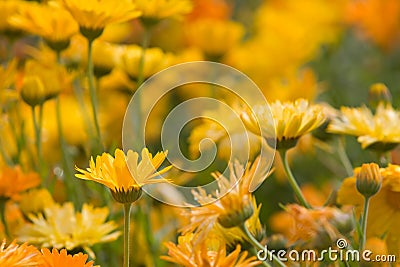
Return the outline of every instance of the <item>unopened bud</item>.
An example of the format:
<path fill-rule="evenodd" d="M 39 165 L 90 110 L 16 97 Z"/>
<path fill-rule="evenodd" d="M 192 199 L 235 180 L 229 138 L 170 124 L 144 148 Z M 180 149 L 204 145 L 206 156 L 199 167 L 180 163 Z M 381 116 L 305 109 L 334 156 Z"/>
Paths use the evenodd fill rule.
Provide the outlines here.
<path fill-rule="evenodd" d="M 46 99 L 46 95 L 45 90 L 43 83 L 38 76 L 26 76 L 23 80 L 21 90 L 21 96 L 24 101 L 25 102 L 32 107 L 34 107 L 37 105 L 43 104 Z"/>
<path fill-rule="evenodd" d="M 378 165 L 374 163 L 369 163 L 371 164 L 363 164 L 361 168 L 357 174 L 356 175 L 356 185 L 357 189 L 361 194 L 367 198 L 368 198 L 374 195 L 380 190 L 382 182 L 382 177 L 380 173 L 380 170 Z"/>
<path fill-rule="evenodd" d="M 372 85 L 371 85 L 369 90 L 368 97 L 368 102 L 371 107 L 375 108 L 380 104 L 378 103 L 390 104 L 392 101 L 392 97 L 390 92 L 386 85 L 382 83 L 376 83 Z"/>

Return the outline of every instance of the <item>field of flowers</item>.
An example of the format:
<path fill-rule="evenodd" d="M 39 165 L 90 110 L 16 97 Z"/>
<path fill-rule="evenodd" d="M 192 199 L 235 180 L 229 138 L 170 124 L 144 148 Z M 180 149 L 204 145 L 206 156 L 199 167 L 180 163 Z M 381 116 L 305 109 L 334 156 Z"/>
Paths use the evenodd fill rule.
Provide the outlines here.
<path fill-rule="evenodd" d="M 163 267 L 174 266 L 197 267 L 307 266 L 400 266 L 400 117 L 400 27 L 400 1 L 396 0 L 91 0 L 0 0 L 0 267 L 93 267 L 136 266 Z"/>

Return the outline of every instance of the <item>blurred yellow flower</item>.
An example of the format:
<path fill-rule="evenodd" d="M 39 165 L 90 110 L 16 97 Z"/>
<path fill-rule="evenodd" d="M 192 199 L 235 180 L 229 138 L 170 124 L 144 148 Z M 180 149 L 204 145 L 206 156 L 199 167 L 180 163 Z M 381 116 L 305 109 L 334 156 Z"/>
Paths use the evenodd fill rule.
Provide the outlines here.
<path fill-rule="evenodd" d="M 398 230 L 398 223 L 400 219 L 400 166 L 388 164 L 390 165 L 386 168 L 381 168 L 380 172 L 382 176 L 382 186 L 379 192 L 370 198 L 369 211 L 367 225 L 367 237 L 380 237 L 384 236 L 390 253 L 400 257 L 400 233 Z M 337 202 L 342 205 L 352 205 L 356 207 L 356 212 L 361 214 L 364 203 L 364 197 L 356 190 L 356 176 L 360 169 L 359 167 L 354 170 L 354 177 L 345 178 L 338 192 L 337 198 Z"/>
<path fill-rule="evenodd" d="M 20 198 L 19 194 L 26 190 L 37 186 L 40 184 L 41 180 L 38 174 L 34 172 L 30 172 L 24 173 L 19 166 L 10 167 L 8 166 L 3 166 L 0 170 L 0 197 L 16 199 Z"/>
<path fill-rule="evenodd" d="M 54 203 L 54 201 L 50 193 L 47 189 L 41 188 L 39 189 L 33 189 L 28 191 L 21 194 L 19 201 L 19 206 L 22 212 L 26 215 L 30 213 L 37 213 L 42 212 L 45 208 Z"/>
<path fill-rule="evenodd" d="M 18 14 L 13 16 L 9 19 L 9 23 L 15 27 L 26 32 L 43 37 L 50 45 L 57 45 L 64 42 L 64 49 L 68 46 L 69 39 L 75 34 L 78 33 L 78 25 L 69 13 L 64 9 L 58 7 L 35 3 L 30 3 L 19 10 Z"/>
<path fill-rule="evenodd" d="M 172 54 L 163 52 L 160 48 L 147 48 L 144 53 L 144 63 L 143 72 L 144 78 L 147 78 L 159 71 L 160 71 L 168 67 L 172 64 L 174 58 Z M 135 81 L 138 77 L 139 72 L 140 59 L 142 55 L 142 47 L 135 45 L 127 45 L 121 53 L 121 57 L 119 61 L 119 67 L 124 71 Z"/>
<path fill-rule="evenodd" d="M 11 17 L 18 13 L 19 10 L 24 8 L 27 4 L 28 6 L 30 4 L 25 1 L 0 1 L 0 9 L 2 13 L 2 15 L 0 18 L 0 32 L 11 33 L 17 31 L 17 29 L 13 27 L 9 20 Z"/>
<path fill-rule="evenodd" d="M 154 23 L 166 18 L 182 18 L 182 16 L 189 13 L 192 9 L 192 0 L 136 0 L 135 3 L 138 9 L 142 13 L 141 18 L 146 25 L 147 22 Z"/>
<path fill-rule="evenodd" d="M 248 257 L 248 251 L 241 252 L 241 248 L 238 244 L 233 252 L 227 253 L 226 246 L 223 240 L 217 238 L 211 237 L 194 247 L 192 242 L 193 234 L 187 234 L 178 238 L 178 245 L 171 242 L 165 243 L 165 245 L 168 249 L 168 256 L 161 256 L 162 259 L 185 267 L 209 266 L 228 267 L 246 267 L 259 266 L 260 263 L 255 256 Z"/>
<path fill-rule="evenodd" d="M 93 44 L 93 53 L 92 58 L 93 56 L 94 73 L 97 77 L 101 77 L 109 74 L 112 70 L 117 64 L 123 50 L 122 47 L 105 42 L 104 41 L 96 40 Z M 86 63 L 87 65 L 87 58 L 85 58 Z"/>
<path fill-rule="evenodd" d="M 248 161 L 249 158 L 253 159 L 259 154 L 261 146 L 261 138 L 246 130 L 238 117 L 241 110 L 239 107 L 233 106 L 233 110 L 228 110 L 222 106 L 217 109 L 203 112 L 202 116 L 201 123 L 193 128 L 188 139 L 189 143 L 189 152 L 192 157 L 198 157 L 200 154 L 200 149 L 210 149 L 214 143 L 217 144 L 218 148 L 217 155 L 221 158 L 229 161 L 232 152 L 234 154 L 235 158 L 241 162 Z M 205 139 L 210 139 L 214 142 L 200 142 Z M 237 153 L 239 148 L 241 153 Z M 249 151 L 248 155 L 245 151 Z"/>
<path fill-rule="evenodd" d="M 269 85 L 264 88 L 263 92 L 266 97 L 269 101 L 274 101 L 278 100 L 283 101 L 295 101 L 296 99 L 303 98 L 309 101 L 313 101 L 319 93 L 319 86 L 316 75 L 313 70 L 309 68 L 306 68 L 299 71 L 297 70 L 289 71 L 282 77 L 274 77 L 270 79 Z"/>
<path fill-rule="evenodd" d="M 362 148 L 369 148 L 381 151 L 393 149 L 396 145 L 400 143 L 400 112 L 396 110 L 389 104 L 380 103 L 377 108 L 374 115 L 371 110 L 365 106 L 356 108 L 344 107 L 341 108 L 341 113 L 337 118 L 333 118 L 327 129 L 328 132 L 340 134 L 352 135 L 357 137 L 357 141 L 361 144 Z"/>
<path fill-rule="evenodd" d="M 242 114 L 242 118 L 247 128 L 254 133 L 258 135 L 262 135 L 269 142 L 275 138 L 277 139 L 276 149 L 285 148 L 289 148 L 295 145 L 298 139 L 303 135 L 307 134 L 321 125 L 326 120 L 322 106 L 315 104 L 310 104 L 306 99 L 298 99 L 293 102 L 281 102 L 278 100 L 274 102 L 269 106 L 262 106 L 260 105 L 253 107 L 252 112 L 249 110 Z M 255 116 L 251 113 L 254 111 Z"/>
<path fill-rule="evenodd" d="M 293 0 L 283 1 L 263 1 L 256 11 L 254 18 L 253 34 L 242 44 L 232 49 L 228 56 L 227 63 L 232 66 L 242 71 L 257 83 L 257 84 L 266 95 L 274 95 L 275 91 L 271 91 L 271 81 L 277 79 L 285 79 L 298 71 L 306 63 L 316 56 L 320 50 L 321 44 L 328 44 L 334 42 L 339 39 L 340 34 L 343 23 L 343 3 L 346 1 L 334 1 L 310 0 L 306 2 Z M 285 48 L 283 53 L 282 51 L 283 46 Z M 295 46 L 286 44 L 296 44 Z M 278 90 L 277 94 L 282 94 Z"/>
<path fill-rule="evenodd" d="M 5 241 L 3 241 L 0 247 L 0 266 L 9 267 L 15 267 L 36 266 L 41 266 L 42 261 L 40 253 L 35 247 L 26 243 L 20 245 L 16 244 L 15 239 L 12 243 L 7 246 Z"/>
<path fill-rule="evenodd" d="M 71 87 L 71 83 L 72 81 L 71 76 L 64 67 L 60 65 L 55 62 L 50 61 L 44 62 L 40 62 L 36 60 L 27 60 L 24 67 L 23 81 L 21 91 L 22 94 L 27 94 L 31 98 L 33 97 L 45 101 L 55 97 L 63 90 Z M 38 88 L 41 88 L 41 92 L 37 92 Z"/>
<path fill-rule="evenodd" d="M 214 60 L 219 59 L 223 56 L 230 50 L 239 44 L 244 34 L 244 27 L 239 23 L 227 20 L 205 19 L 200 19 L 186 24 L 185 27 L 185 33 L 188 44 L 200 49 L 209 59 Z"/>
<path fill-rule="evenodd" d="M 59 251 L 57 249 L 53 248 L 51 252 L 46 248 L 42 248 L 42 258 L 44 263 L 38 267 L 95 267 L 93 261 L 87 262 L 88 255 L 81 253 L 76 254 L 72 255 L 67 254 L 67 250 L 63 249 Z"/>
<path fill-rule="evenodd" d="M 257 158 L 252 165 L 248 164 L 245 170 L 238 162 L 229 165 L 230 169 L 230 178 L 228 179 L 218 172 L 212 174 L 218 183 L 219 189 L 215 192 L 215 196 L 209 195 L 201 188 L 192 192 L 196 200 L 202 206 L 198 207 L 194 207 L 184 213 L 186 217 L 190 218 L 190 222 L 181 229 L 182 234 L 194 232 L 196 242 L 202 242 L 206 237 L 218 224 L 225 228 L 230 228 L 239 226 L 247 221 L 253 214 L 256 207 L 254 197 L 249 191 L 249 187 L 251 182 L 255 177 L 261 181 L 265 179 L 270 173 L 266 173 L 268 169 L 258 165 L 260 164 L 260 158 Z"/>
<path fill-rule="evenodd" d="M 105 222 L 109 212 L 107 208 L 95 208 L 89 204 L 84 204 L 81 212 L 75 212 L 74 208 L 72 203 L 68 202 L 62 205 L 52 204 L 44 209 L 44 214 L 40 213 L 36 215 L 32 214 L 28 215 L 28 217 L 32 223 L 28 223 L 22 226 L 17 232 L 17 239 L 22 242 L 27 242 L 45 247 L 51 247 L 59 249 L 64 248 L 70 250 L 79 247 L 83 248 L 93 259 L 94 254 L 90 247 L 98 243 L 110 242 L 116 240 L 121 233 L 118 231 L 114 231 L 118 226 L 112 221 Z"/>
<path fill-rule="evenodd" d="M 89 167 L 86 171 L 77 167 L 75 169 L 82 174 L 76 174 L 76 177 L 86 180 L 91 180 L 103 184 L 109 188 L 115 198 L 120 194 L 128 193 L 137 194 L 131 202 L 133 202 L 140 197 L 141 187 L 148 184 L 167 182 L 167 180 L 158 176 L 168 171 L 172 166 L 165 167 L 163 170 L 157 171 L 166 158 L 167 152 L 159 152 L 153 157 L 147 148 L 143 148 L 141 156 L 141 161 L 138 163 L 139 154 L 129 149 L 126 155 L 122 150 L 118 149 L 115 150 L 115 158 L 108 153 L 104 153 L 100 156 L 96 156 L 96 162 L 91 158 Z"/>
<path fill-rule="evenodd" d="M 83 2 L 78 0 L 60 0 L 63 5 L 71 14 L 78 23 L 82 31 L 99 31 L 97 37 L 101 34 L 105 27 L 110 24 L 127 21 L 137 17 L 141 14 L 137 9 L 133 1 L 125 0 L 116 1 L 110 0 L 88 0 Z"/>
<path fill-rule="evenodd" d="M 372 252 L 371 256 L 368 258 L 373 259 L 377 257 L 377 256 L 380 257 L 388 255 L 388 251 L 387 246 L 385 240 L 382 239 L 377 237 L 371 237 L 366 240 L 365 249 L 366 250 L 368 250 Z M 362 264 L 366 266 L 383 267 L 390 267 L 390 262 L 386 262 L 382 261 L 384 262 L 378 262 L 370 263 L 366 262 Z"/>
<path fill-rule="evenodd" d="M 384 49 L 391 49 L 396 47 L 396 44 L 399 37 L 400 27 L 400 2 L 396 0 L 387 0 L 385 1 L 375 0 L 353 1 L 349 1 L 346 12 L 346 18 L 347 22 L 356 26 L 367 37 L 373 40 L 378 45 Z M 383 15 L 385 19 L 382 19 Z"/>

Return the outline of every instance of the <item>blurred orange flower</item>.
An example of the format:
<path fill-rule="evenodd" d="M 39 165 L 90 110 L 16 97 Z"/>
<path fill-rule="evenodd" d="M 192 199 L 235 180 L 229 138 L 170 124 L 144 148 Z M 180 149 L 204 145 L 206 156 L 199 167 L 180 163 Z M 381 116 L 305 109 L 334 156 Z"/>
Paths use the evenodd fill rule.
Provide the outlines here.
<path fill-rule="evenodd" d="M 40 184 L 41 180 L 38 174 L 34 172 L 30 172 L 24 173 L 19 166 L 9 167 L 11 166 L 3 166 L 0 171 L 0 197 L 10 198 L 14 199 L 18 199 L 20 193 L 26 190 L 37 186 Z"/>
<path fill-rule="evenodd" d="M 394 48 L 394 44 L 400 40 L 400 2 L 397 0 L 387 0 L 383 1 L 379 0 L 365 0 L 361 1 L 357 0 L 352 0 L 348 5 L 346 12 L 346 18 L 347 22 L 354 25 L 360 29 L 365 36 L 373 40 L 378 45 L 384 49 Z"/>

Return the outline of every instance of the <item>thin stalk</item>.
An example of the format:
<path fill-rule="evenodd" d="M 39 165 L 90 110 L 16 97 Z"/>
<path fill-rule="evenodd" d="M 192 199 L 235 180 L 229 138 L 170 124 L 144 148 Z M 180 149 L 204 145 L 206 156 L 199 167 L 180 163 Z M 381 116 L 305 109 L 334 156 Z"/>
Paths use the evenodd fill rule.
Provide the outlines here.
<path fill-rule="evenodd" d="M 14 122 L 13 119 L 8 119 L 10 126 L 12 132 L 15 139 L 15 140 L 17 147 L 17 156 L 16 158 L 17 160 L 18 165 L 20 162 L 19 162 L 22 150 L 22 146 L 23 146 L 21 138 L 17 132 L 17 130 Z M 15 164 L 15 162 L 12 163 Z"/>
<path fill-rule="evenodd" d="M 349 158 L 346 152 L 344 143 L 343 138 L 343 136 L 342 136 L 338 138 L 338 146 L 337 150 L 339 158 L 343 165 L 346 171 L 348 177 L 353 175 L 353 167 Z"/>
<path fill-rule="evenodd" d="M 91 102 L 93 119 L 95 127 L 96 137 L 101 146 L 102 146 L 100 129 L 98 119 L 98 102 L 94 79 L 94 70 L 92 54 L 93 46 L 93 40 L 88 40 L 88 61 L 87 72 L 89 85 L 89 89 Z"/>
<path fill-rule="evenodd" d="M 361 233 L 362 235 L 360 239 L 359 251 L 361 252 L 364 250 L 366 239 L 366 234 L 367 226 L 368 214 L 370 197 L 365 197 L 364 202 L 364 209 L 362 217 L 361 226 Z"/>
<path fill-rule="evenodd" d="M 143 83 L 145 78 L 144 75 L 144 69 L 145 57 L 146 49 L 148 48 L 150 39 L 151 32 L 151 28 L 147 27 L 144 27 L 143 38 L 142 37 L 141 48 L 141 52 L 138 69 L 137 84 L 137 88 L 139 88 L 142 84 Z"/>
<path fill-rule="evenodd" d="M 80 186 L 74 187 L 72 183 L 71 183 L 74 176 L 72 171 L 74 168 L 71 156 L 68 152 L 67 144 L 66 143 L 62 129 L 61 108 L 60 102 L 60 98 L 58 95 L 56 98 L 56 118 L 59 142 L 61 150 L 62 162 L 66 187 L 69 195 L 71 196 L 74 203 L 75 207 L 79 207 L 81 203 L 80 204 L 79 197 L 83 194 Z"/>
<path fill-rule="evenodd" d="M 278 265 L 278 266 L 285 267 L 285 264 L 280 261 L 273 253 L 268 254 L 270 253 L 268 251 L 264 251 L 267 249 L 261 245 L 254 237 L 247 228 L 244 223 L 239 226 L 239 227 L 242 231 L 248 238 L 248 240 L 253 247 L 260 249 L 258 250 L 262 250 L 269 255 L 271 255 L 272 259 L 272 262 Z M 264 261 L 262 261 L 263 263 L 263 265 L 271 267 L 271 265 Z"/>
<path fill-rule="evenodd" d="M 144 27 L 143 38 L 142 37 L 141 49 L 141 53 L 139 61 L 137 80 L 137 90 L 142 85 L 145 79 L 144 74 L 145 57 L 146 51 L 149 45 L 150 37 L 150 28 L 148 27 Z M 136 93 L 138 109 L 139 111 L 136 118 L 138 127 L 138 140 L 142 140 L 143 139 L 142 135 L 143 131 L 143 129 L 141 129 L 142 122 L 141 113 L 142 108 L 141 106 L 142 104 L 141 93 L 139 92 Z"/>
<path fill-rule="evenodd" d="M 42 150 L 41 129 L 42 125 L 43 109 L 43 105 L 39 105 L 39 119 L 36 118 L 35 106 L 31 108 L 32 118 L 34 126 L 35 138 L 35 142 L 37 154 L 37 169 L 41 175 L 42 178 L 46 178 L 43 176 L 45 176 L 42 170 L 43 170 L 43 165 L 42 167 L 43 162 L 42 157 Z"/>
<path fill-rule="evenodd" d="M 130 251 L 129 245 L 130 227 L 130 219 L 131 207 L 131 203 L 127 203 L 125 204 L 124 205 L 124 264 L 123 266 L 125 267 L 129 267 L 129 261 L 130 255 L 129 251 Z"/>
<path fill-rule="evenodd" d="M 299 186 L 289 166 L 288 161 L 287 154 L 287 150 L 285 149 L 283 150 L 279 150 L 279 153 L 281 157 L 286 174 L 287 174 L 288 180 L 291 186 L 294 191 L 296 196 L 302 205 L 307 208 L 309 209 L 313 208 L 308 203 L 303 195 Z"/>
<path fill-rule="evenodd" d="M 4 229 L 6 237 L 11 238 L 10 231 L 9 233 L 9 229 L 5 216 L 5 210 L 7 199 L 3 198 L 1 198 L 0 201 L 0 211 L 1 221 L 4 227 Z"/>

